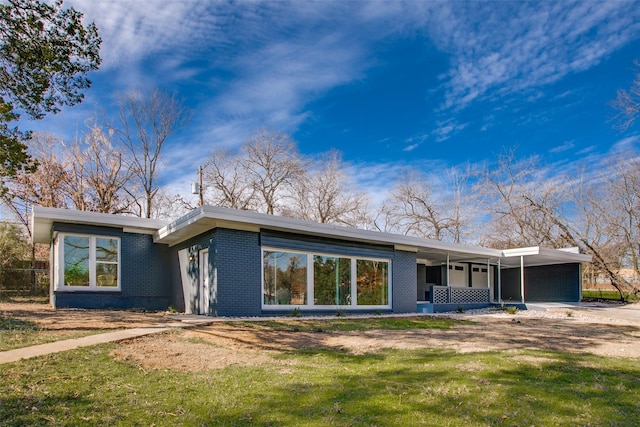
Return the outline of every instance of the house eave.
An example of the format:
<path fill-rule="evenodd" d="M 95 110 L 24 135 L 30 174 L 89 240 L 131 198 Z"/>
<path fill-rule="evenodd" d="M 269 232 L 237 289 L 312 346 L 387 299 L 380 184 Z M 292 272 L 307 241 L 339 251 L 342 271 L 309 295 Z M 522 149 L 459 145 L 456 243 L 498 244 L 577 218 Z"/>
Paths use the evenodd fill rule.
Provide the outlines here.
<path fill-rule="evenodd" d="M 259 232 L 264 229 L 322 237 L 386 245 L 393 245 L 395 249 L 414 252 L 431 251 L 456 254 L 460 257 L 475 258 L 497 258 L 501 256 L 501 250 L 473 246 L 469 246 L 434 240 L 375 231 L 351 228 L 337 225 L 320 223 L 292 218 L 211 206 L 202 206 L 181 218 L 163 227 L 154 234 L 154 242 L 163 243 L 173 246 L 216 227 Z"/>
<path fill-rule="evenodd" d="M 101 213 L 55 208 L 50 208 L 34 206 L 31 215 L 32 237 L 33 243 L 49 243 L 51 238 L 51 230 L 54 223 L 63 223 L 122 228 L 125 231 L 148 234 L 153 234 L 160 228 L 166 225 L 167 221 L 160 220 Z"/>
<path fill-rule="evenodd" d="M 523 257 L 524 265 L 529 266 L 575 263 L 587 263 L 592 261 L 591 255 L 581 254 L 577 248 L 571 248 L 553 249 L 539 246 L 522 248 L 508 249 L 502 251 L 503 257 L 502 265 L 506 267 L 515 267 L 520 266 L 520 257 Z"/>

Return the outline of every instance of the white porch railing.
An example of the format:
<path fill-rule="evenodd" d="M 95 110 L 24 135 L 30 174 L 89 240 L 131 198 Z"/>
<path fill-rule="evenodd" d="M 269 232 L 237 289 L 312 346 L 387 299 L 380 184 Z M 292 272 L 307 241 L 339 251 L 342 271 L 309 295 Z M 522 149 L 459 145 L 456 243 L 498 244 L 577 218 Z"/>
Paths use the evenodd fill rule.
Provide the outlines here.
<path fill-rule="evenodd" d="M 490 288 L 451 287 L 443 286 L 431 286 L 430 298 L 430 302 L 436 304 L 463 304 L 486 303 L 490 302 Z"/>

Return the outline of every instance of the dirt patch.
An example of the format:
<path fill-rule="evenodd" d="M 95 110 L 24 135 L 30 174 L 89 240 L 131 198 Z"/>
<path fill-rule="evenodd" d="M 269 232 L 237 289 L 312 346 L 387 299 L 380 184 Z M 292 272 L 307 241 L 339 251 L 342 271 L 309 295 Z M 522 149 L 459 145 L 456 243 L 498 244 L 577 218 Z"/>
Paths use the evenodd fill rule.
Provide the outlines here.
<path fill-rule="evenodd" d="M 278 363 L 286 371 L 288 362 L 270 357 L 275 354 L 293 350 L 329 348 L 351 354 L 360 354 L 387 349 L 445 349 L 457 352 L 516 351 L 525 349 L 565 351 L 610 356 L 640 358 L 640 322 L 621 319 L 600 318 L 590 313 L 576 311 L 569 316 L 566 311 L 550 312 L 523 312 L 514 315 L 482 312 L 450 315 L 455 318 L 462 318 L 475 322 L 454 325 L 451 329 L 421 329 L 401 331 L 381 330 L 347 332 L 329 331 L 316 332 L 300 331 L 276 331 L 265 328 L 249 327 L 234 323 L 217 321 L 207 326 L 196 326 L 186 330 L 149 336 L 122 342 L 112 354 L 119 360 L 130 360 L 145 369 L 170 369 L 184 371 L 197 371 L 223 368 L 232 365 L 248 366 Z M 0 315 L 33 321 L 45 330 L 66 332 L 130 328 L 175 321 L 166 313 L 102 310 L 55 310 L 45 305 L 0 303 Z M 543 359 L 535 359 L 535 363 L 544 363 Z"/>
<path fill-rule="evenodd" d="M 131 361 L 145 369 L 169 369 L 179 371 L 195 372 L 208 370 L 221 369 L 231 365 L 252 366 L 267 363 L 273 363 L 273 359 L 266 354 L 253 350 L 223 347 L 210 344 L 191 341 L 192 335 L 187 332 L 182 334 L 171 333 L 144 337 L 123 342 L 111 354 L 118 360 Z"/>
<path fill-rule="evenodd" d="M 150 312 L 130 310 L 60 309 L 55 309 L 48 305 L 31 303 L 0 303 L 0 316 L 8 317 L 35 322 L 42 330 L 57 331 L 73 331 L 77 332 L 95 330 L 119 329 L 149 326 L 155 324 L 174 321 L 168 317 L 166 312 Z"/>
<path fill-rule="evenodd" d="M 482 351 L 522 349 L 536 349 L 592 353 L 609 356 L 640 357 L 640 326 L 626 325 L 593 324 L 567 319 L 528 318 L 520 320 L 485 317 L 476 317 L 473 324 L 459 324 L 447 330 L 433 329 L 420 329 L 403 331 L 389 330 L 379 330 L 344 332 L 307 332 L 277 331 L 237 327 L 230 324 L 213 324 L 192 329 L 190 333 L 212 343 L 226 347 L 276 351 L 329 347 L 354 354 L 361 354 L 387 348 L 398 349 L 442 348 L 464 353 Z"/>

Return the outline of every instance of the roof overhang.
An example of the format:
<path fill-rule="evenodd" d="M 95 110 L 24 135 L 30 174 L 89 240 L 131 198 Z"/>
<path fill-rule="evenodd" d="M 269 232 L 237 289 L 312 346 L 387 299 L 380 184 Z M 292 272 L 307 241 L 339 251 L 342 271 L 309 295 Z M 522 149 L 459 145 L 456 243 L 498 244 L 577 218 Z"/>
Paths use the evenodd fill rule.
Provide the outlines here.
<path fill-rule="evenodd" d="M 49 208 L 34 206 L 31 213 L 32 239 L 33 243 L 49 243 L 51 238 L 51 232 L 53 223 L 63 223 L 120 228 L 125 231 L 147 234 L 153 234 L 160 228 L 166 225 L 167 221 L 119 215 L 55 208 Z"/>
<path fill-rule="evenodd" d="M 529 247 L 503 250 L 503 258 L 500 264 L 504 267 L 518 267 L 522 264 L 520 257 L 523 257 L 524 265 L 529 266 L 575 263 L 591 262 L 592 258 L 590 255 L 580 254 L 578 248 L 552 249 L 537 246 L 535 247 Z"/>
<path fill-rule="evenodd" d="M 96 226 L 120 228 L 124 231 L 151 234 L 155 243 L 172 246 L 216 228 L 223 228 L 259 232 L 263 229 L 342 240 L 392 246 L 397 250 L 414 252 L 419 262 L 428 262 L 433 264 L 451 262 L 496 263 L 499 259 L 502 266 L 507 268 L 520 266 L 521 258 L 526 266 L 590 262 L 591 256 L 580 254 L 577 248 L 561 249 L 550 249 L 542 247 L 532 247 L 503 250 L 458 244 L 429 239 L 354 228 L 246 211 L 210 206 L 202 206 L 173 222 L 135 217 L 64 209 L 37 207 L 33 207 L 31 220 L 34 243 L 50 243 L 53 223 L 81 224 Z"/>
<path fill-rule="evenodd" d="M 485 263 L 488 258 L 497 259 L 503 254 L 500 250 L 480 247 L 463 245 L 427 239 L 368 230 L 364 230 L 285 217 L 211 206 L 202 206 L 181 218 L 163 227 L 154 234 L 154 241 L 172 246 L 189 239 L 214 228 L 226 228 L 258 232 L 263 229 L 337 239 L 384 245 L 392 245 L 395 249 L 418 253 L 418 258 L 427 257 L 431 259 L 445 260 L 448 253 L 450 258 L 460 260 L 483 259 Z"/>

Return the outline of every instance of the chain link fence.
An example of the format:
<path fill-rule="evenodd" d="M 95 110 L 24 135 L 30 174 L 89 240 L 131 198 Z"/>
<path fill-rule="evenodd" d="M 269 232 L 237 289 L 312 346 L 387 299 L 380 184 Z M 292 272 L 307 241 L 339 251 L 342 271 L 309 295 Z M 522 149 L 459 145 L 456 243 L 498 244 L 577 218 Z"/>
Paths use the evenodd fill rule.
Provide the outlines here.
<path fill-rule="evenodd" d="M 24 260 L 18 263 L 10 268 L 0 269 L 0 300 L 9 300 L 16 297 L 46 297 L 49 292 L 49 261 Z"/>

